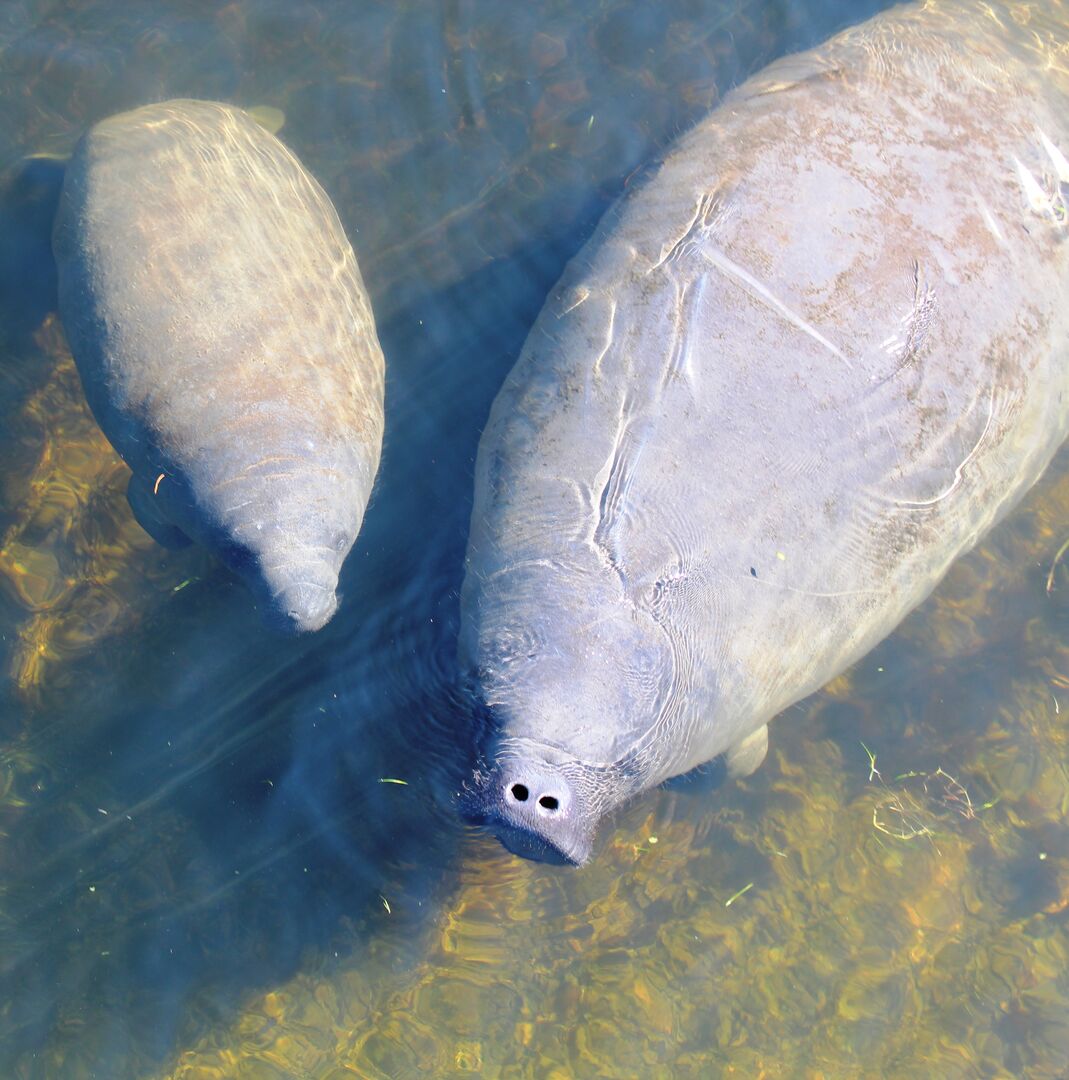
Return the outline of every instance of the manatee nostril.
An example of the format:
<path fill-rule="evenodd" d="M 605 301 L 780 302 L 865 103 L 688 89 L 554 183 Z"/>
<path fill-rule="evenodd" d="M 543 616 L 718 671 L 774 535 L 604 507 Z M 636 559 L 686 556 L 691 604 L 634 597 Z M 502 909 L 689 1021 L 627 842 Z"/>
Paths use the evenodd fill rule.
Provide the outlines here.
<path fill-rule="evenodd" d="M 528 801 L 533 796 L 530 790 L 524 783 L 516 782 L 507 788 L 507 794 L 516 802 L 523 803 Z M 537 802 L 540 807 L 547 811 L 553 812 L 559 810 L 560 802 L 557 796 L 546 794 L 538 798 Z"/>
<path fill-rule="evenodd" d="M 524 760 L 506 760 L 496 766 L 494 772 L 478 779 L 471 802 L 466 804 L 465 817 L 472 822 L 491 827 L 510 852 L 542 862 L 581 865 L 590 857 L 594 832 L 583 791 L 564 771 L 565 762 L 559 763 L 552 758 L 547 761 L 536 755 Z"/>

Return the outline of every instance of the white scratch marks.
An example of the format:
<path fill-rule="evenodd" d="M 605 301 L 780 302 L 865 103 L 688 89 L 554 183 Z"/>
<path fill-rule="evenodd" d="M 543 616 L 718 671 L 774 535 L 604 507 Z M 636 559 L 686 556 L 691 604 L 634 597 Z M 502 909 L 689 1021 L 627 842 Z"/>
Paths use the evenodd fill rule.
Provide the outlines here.
<path fill-rule="evenodd" d="M 1030 208 L 1037 213 L 1042 213 L 1048 208 L 1049 199 L 1039 183 L 1033 175 L 1019 159 L 1014 157 L 1014 162 L 1020 184 Z"/>
<path fill-rule="evenodd" d="M 985 224 L 999 245 L 1003 247 L 1007 246 L 1007 242 L 995 218 L 985 200 L 980 196 L 979 192 L 974 189 L 973 194 L 977 207 L 983 219 Z"/>
<path fill-rule="evenodd" d="M 1028 206 L 1034 213 L 1049 218 L 1055 223 L 1064 227 L 1069 219 L 1069 212 L 1062 186 L 1069 183 L 1069 164 L 1062 153 L 1041 131 L 1039 135 L 1057 174 L 1049 192 L 1033 173 L 1017 158 L 1013 159 L 1020 184 Z"/>
<path fill-rule="evenodd" d="M 909 310 L 898 320 L 903 331 L 891 334 L 880 344 L 880 348 L 890 357 L 896 360 L 896 366 L 890 373 L 882 377 L 871 376 L 870 381 L 881 384 L 893 379 L 914 362 L 924 346 L 934 314 L 936 297 L 934 288 L 930 285 L 918 262 L 913 263 L 913 297 Z"/>
<path fill-rule="evenodd" d="M 707 248 L 702 253 L 705 259 L 740 283 L 754 296 L 767 304 L 780 314 L 784 319 L 809 336 L 852 370 L 853 366 L 844 353 L 811 324 L 790 308 L 744 268 L 730 259 L 722 252 L 713 248 Z"/>
<path fill-rule="evenodd" d="M 1069 163 L 1058 147 L 1054 145 L 1045 133 L 1038 130 L 1040 140 L 1054 166 L 1058 182 L 1064 184 L 1069 182 Z"/>
<path fill-rule="evenodd" d="M 695 337 L 695 324 L 700 310 L 708 275 L 702 274 L 693 281 L 677 286 L 676 308 L 672 346 L 662 381 L 662 391 L 673 378 L 681 378 L 687 381 L 693 381 L 694 373 L 691 357 L 692 344 Z"/>
<path fill-rule="evenodd" d="M 561 316 L 567 314 L 574 310 L 587 300 L 591 294 L 591 290 L 586 286 L 577 286 L 573 292 L 567 304 L 561 312 Z"/>
<path fill-rule="evenodd" d="M 699 250 L 704 242 L 714 236 L 730 215 L 731 208 L 725 204 L 717 192 L 700 194 L 693 216 L 680 237 L 675 241 L 662 247 L 658 261 L 650 267 L 649 274 L 660 268 L 666 263 L 679 260 Z"/>
<path fill-rule="evenodd" d="M 600 377 L 602 362 L 612 346 L 613 342 L 617 304 L 615 299 L 609 299 L 609 319 L 605 337 L 605 341 L 602 349 L 595 361 L 593 367 L 593 373 L 596 378 Z"/>
<path fill-rule="evenodd" d="M 989 402 L 988 416 L 984 428 L 972 449 L 958 465 L 955 470 L 954 477 L 950 485 L 939 494 L 929 499 L 912 501 L 895 500 L 893 505 L 897 508 L 908 510 L 917 510 L 929 508 L 944 500 L 949 496 L 960 486 L 964 471 L 980 450 L 989 432 L 995 411 L 995 391 L 993 386 Z"/>

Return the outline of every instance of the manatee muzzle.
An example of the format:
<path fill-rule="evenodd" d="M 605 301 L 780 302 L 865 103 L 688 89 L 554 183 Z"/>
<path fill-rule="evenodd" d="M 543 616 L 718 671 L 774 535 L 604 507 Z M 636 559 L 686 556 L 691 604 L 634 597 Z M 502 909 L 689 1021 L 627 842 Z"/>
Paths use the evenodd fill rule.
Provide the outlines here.
<path fill-rule="evenodd" d="M 296 556 L 269 549 L 258 554 L 232 548 L 227 554 L 230 565 L 248 581 L 253 590 L 264 602 L 267 622 L 277 630 L 298 634 L 316 631 L 324 626 L 337 610 L 338 561 L 337 557 L 318 559 L 301 553 Z"/>
<path fill-rule="evenodd" d="M 561 865 L 581 865 L 589 860 L 592 851 L 598 815 L 592 814 L 573 770 L 536 753 L 507 753 L 496 758 L 488 770 L 479 773 L 475 784 L 466 796 L 464 811 L 467 819 L 490 828 L 509 851 L 524 858 Z"/>

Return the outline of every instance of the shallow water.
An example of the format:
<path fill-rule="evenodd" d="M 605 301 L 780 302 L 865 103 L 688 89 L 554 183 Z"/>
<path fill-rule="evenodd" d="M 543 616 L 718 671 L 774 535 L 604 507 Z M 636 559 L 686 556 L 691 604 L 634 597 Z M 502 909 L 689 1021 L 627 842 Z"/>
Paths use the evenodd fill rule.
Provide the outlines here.
<path fill-rule="evenodd" d="M 186 94 L 282 110 L 282 135 L 330 192 L 356 248 L 374 303 L 389 368 L 385 460 L 362 534 L 345 568 L 340 615 L 314 637 L 280 642 L 261 629 L 246 592 L 203 553 L 159 550 L 130 519 L 125 470 L 91 420 L 48 296 L 46 163 L 0 201 L 0 665 L 0 1075 L 15 1077 L 356 1077 L 1063 1076 L 1069 1055 L 1069 662 L 1069 571 L 1047 572 L 1069 528 L 1069 484 L 1063 459 L 1018 514 L 954 569 L 939 593 L 857 668 L 775 723 L 769 761 L 751 780 L 717 790 L 701 775 L 645 797 L 620 815 L 593 865 L 578 872 L 520 862 L 457 820 L 452 797 L 470 764 L 467 718 L 449 689 L 477 433 L 548 289 L 628 178 L 750 71 L 879 7 L 847 1 L 777 2 L 363 4 L 248 0 L 231 3 L 9 0 L 0 7 L 0 172 L 35 154 L 63 154 L 93 120 L 145 101 Z"/>

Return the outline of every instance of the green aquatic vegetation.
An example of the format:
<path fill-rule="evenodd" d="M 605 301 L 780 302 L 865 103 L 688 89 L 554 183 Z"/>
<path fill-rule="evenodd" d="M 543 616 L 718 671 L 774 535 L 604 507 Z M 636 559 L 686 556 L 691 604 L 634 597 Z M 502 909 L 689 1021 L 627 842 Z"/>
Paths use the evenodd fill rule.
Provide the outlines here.
<path fill-rule="evenodd" d="M 754 887 L 754 883 L 750 882 L 735 893 L 724 902 L 724 907 L 730 907 L 733 903 L 744 895 Z"/>

